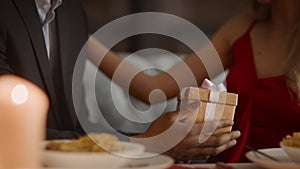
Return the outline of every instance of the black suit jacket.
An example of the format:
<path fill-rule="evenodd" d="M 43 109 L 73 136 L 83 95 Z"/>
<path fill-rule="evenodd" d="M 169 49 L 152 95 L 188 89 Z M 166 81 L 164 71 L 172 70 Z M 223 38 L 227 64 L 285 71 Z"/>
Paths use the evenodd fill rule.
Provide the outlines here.
<path fill-rule="evenodd" d="M 72 94 L 72 78 L 74 65 L 81 49 L 87 39 L 87 32 L 85 16 L 83 9 L 78 0 L 63 0 L 62 4 L 56 11 L 56 21 L 58 37 L 58 44 L 61 67 L 62 88 L 57 90 L 56 93 L 52 80 L 52 75 L 50 69 L 50 65 L 47 54 L 42 31 L 42 27 L 34 0 L 1 0 L 0 11 L 0 74 L 15 74 L 30 80 L 41 88 L 48 94 L 51 104 L 48 115 L 47 128 L 47 138 L 67 138 L 72 137 L 78 133 L 83 133 L 78 122 L 74 108 Z M 82 103 L 79 110 L 82 114 L 87 113 L 83 100 L 84 96 L 82 86 L 82 82 L 76 84 L 75 88 L 78 93 L 76 102 Z M 62 93 L 66 98 L 66 104 L 62 109 L 57 99 Z M 79 66 L 83 71 L 84 65 L 84 61 Z M 65 110 L 68 112 L 60 112 L 60 110 Z"/>

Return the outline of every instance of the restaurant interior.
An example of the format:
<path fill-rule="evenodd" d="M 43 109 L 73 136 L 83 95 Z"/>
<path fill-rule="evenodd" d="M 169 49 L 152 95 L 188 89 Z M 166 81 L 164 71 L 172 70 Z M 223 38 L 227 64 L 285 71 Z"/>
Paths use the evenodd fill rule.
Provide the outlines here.
<path fill-rule="evenodd" d="M 226 80 L 229 70 L 225 69 L 219 74 L 214 74 L 213 78 L 203 80 L 201 87 L 197 81 L 198 87 L 191 85 L 181 90 L 179 94 L 169 99 L 151 104 L 145 102 L 132 95 L 122 86 L 122 82 L 111 80 L 109 73 L 100 70 L 100 65 L 94 64 L 92 59 L 84 59 L 83 82 L 84 103 L 87 109 L 87 119 L 81 119 L 80 113 L 76 114 L 82 126 L 76 126 L 80 130 L 84 130 L 84 134 L 73 138 L 46 139 L 46 127 L 47 113 L 52 105 L 48 91 L 43 91 L 30 81 L 14 75 L 2 75 L 1 58 L 6 58 L 2 53 L 2 47 L 0 50 L 0 169 L 140 169 L 300 169 L 300 130 L 289 133 L 279 142 L 276 147 L 260 149 L 246 145 L 251 143 L 251 138 L 244 137 L 243 133 L 231 130 L 242 123 L 248 124 L 249 121 L 233 122 L 236 110 L 239 110 L 240 98 L 239 94 L 228 92 L 226 88 Z M 213 37 L 216 31 L 232 17 L 249 9 L 245 0 L 79 0 L 85 12 L 89 37 L 92 40 L 110 24 L 126 17 L 138 14 L 144 14 L 148 15 L 157 14 L 168 18 L 171 24 L 161 23 L 161 31 L 174 33 L 183 38 L 185 34 L 192 35 L 201 32 L 204 40 L 208 40 Z M 138 33 L 126 38 L 121 39 L 107 51 L 112 51 L 118 56 L 151 77 L 159 76 L 163 72 L 168 72 L 172 67 L 186 58 L 191 53 L 195 52 L 194 48 L 176 38 L 158 33 Z M 243 160 L 233 162 L 225 160 L 230 152 L 230 148 L 236 145 L 239 137 L 246 144 L 239 153 L 243 155 Z M 130 29 L 142 29 L 147 20 L 133 20 Z M 198 29 L 193 32 L 183 24 L 173 23 L 172 18 L 181 19 L 189 25 Z M 87 42 L 83 47 L 79 56 L 87 54 L 85 50 L 90 46 Z M 108 40 L 100 42 L 99 49 L 110 45 Z M 76 84 L 72 84 L 72 92 L 82 92 Z M 75 94 L 74 99 L 75 112 L 78 108 L 76 101 L 80 100 Z M 298 112 L 300 105 L 292 107 L 289 111 Z M 198 42 L 198 36 L 188 38 L 192 42 Z M 4 29 L 0 21 L 0 39 Z M 265 136 L 264 140 L 273 140 L 272 136 Z M 219 120 L 216 124 L 210 123 L 210 119 Z M 128 69 L 129 74 L 133 72 L 137 74 L 134 69 Z M 213 50 L 212 55 L 218 56 L 217 51 Z M 267 81 L 262 88 L 267 91 Z M 198 146 L 187 150 L 192 144 Z M 69 97 L 59 93 L 55 93 L 62 97 Z M 89 121 L 86 129 L 84 120 Z M 215 112 L 209 118 L 208 112 Z M 225 118 L 223 112 L 230 113 Z M 74 0 L 61 0 L 70 2 Z M 300 128 L 294 124 L 294 128 Z M 263 2 L 268 0 L 257 0 Z M 19 43 L 7 41 L 9 43 Z"/>

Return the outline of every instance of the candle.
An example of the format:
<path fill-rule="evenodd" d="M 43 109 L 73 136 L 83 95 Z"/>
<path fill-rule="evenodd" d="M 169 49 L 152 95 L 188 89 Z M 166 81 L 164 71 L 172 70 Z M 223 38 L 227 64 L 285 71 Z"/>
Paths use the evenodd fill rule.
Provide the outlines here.
<path fill-rule="evenodd" d="M 41 165 L 41 142 L 45 137 L 46 120 L 49 103 L 47 96 L 42 90 L 32 83 L 22 78 L 12 75 L 0 75 L 0 91 L 1 95 L 0 100 L 0 169 L 27 168 L 39 168 Z"/>

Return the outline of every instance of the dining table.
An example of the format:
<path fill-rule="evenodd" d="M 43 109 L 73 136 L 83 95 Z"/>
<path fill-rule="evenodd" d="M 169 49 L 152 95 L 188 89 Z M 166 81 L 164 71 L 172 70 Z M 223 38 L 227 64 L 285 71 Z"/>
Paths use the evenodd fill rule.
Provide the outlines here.
<path fill-rule="evenodd" d="M 168 168 L 165 169 L 265 169 L 259 166 L 254 163 L 229 163 L 225 165 L 231 166 L 226 168 L 227 167 L 220 168 L 222 167 L 217 168 L 217 165 L 213 163 L 210 163 L 206 164 L 175 164 Z M 62 168 L 44 168 L 47 169 L 64 169 Z M 142 169 L 145 167 L 135 168 L 135 167 L 131 169 Z M 144 168 L 151 169 L 155 169 L 151 167 L 146 167 Z M 128 169 L 130 168 L 125 168 Z M 70 169 L 69 167 L 68 169 Z"/>
<path fill-rule="evenodd" d="M 191 164 L 181 165 L 176 164 L 171 166 L 171 167 L 165 169 L 265 169 L 259 166 L 254 163 L 231 163 L 227 164 L 232 168 L 216 168 L 216 164 L 212 164 L 213 163 L 209 164 Z M 42 168 L 45 169 L 64 169 L 62 168 Z M 138 169 L 143 169 L 141 168 L 137 168 Z M 136 168 L 132 168 L 132 169 L 136 169 Z M 70 169 L 69 167 L 68 169 Z M 120 169 L 122 169 L 121 167 Z"/>

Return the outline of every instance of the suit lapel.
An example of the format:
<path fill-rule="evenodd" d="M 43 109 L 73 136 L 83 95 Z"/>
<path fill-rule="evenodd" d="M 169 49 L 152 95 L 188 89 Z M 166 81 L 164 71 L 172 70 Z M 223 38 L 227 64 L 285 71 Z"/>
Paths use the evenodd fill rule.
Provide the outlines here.
<path fill-rule="evenodd" d="M 66 1 L 64 1 L 62 5 L 56 10 L 57 29 L 58 29 L 57 33 L 58 37 L 59 52 L 61 63 L 62 76 L 64 83 L 63 82 L 64 88 L 64 90 L 70 115 L 72 121 L 72 125 L 75 127 L 77 124 L 77 119 L 72 100 L 72 77 L 74 61 L 76 56 L 73 56 L 72 50 L 74 50 L 72 45 L 70 44 L 76 43 L 71 40 L 70 36 L 74 36 L 74 34 L 72 34 L 72 26 L 69 22 L 69 19 L 67 14 L 65 14 L 66 10 L 65 8 L 64 10 L 64 3 L 66 3 Z"/>
<path fill-rule="evenodd" d="M 42 79 L 48 91 L 48 94 L 51 100 L 52 107 L 55 114 L 55 118 L 60 128 L 61 128 L 62 125 L 60 123 L 58 111 L 57 106 L 55 102 L 55 93 L 52 78 L 51 70 L 44 41 L 44 39 L 42 29 L 42 25 L 39 18 L 34 1 L 35 0 L 26 1 L 28 0 L 14 0 L 16 6 L 26 26 L 28 34 L 29 34 L 31 41 L 33 47 L 35 52 L 36 58 L 39 64 L 39 68 L 42 74 L 43 79 Z"/>

